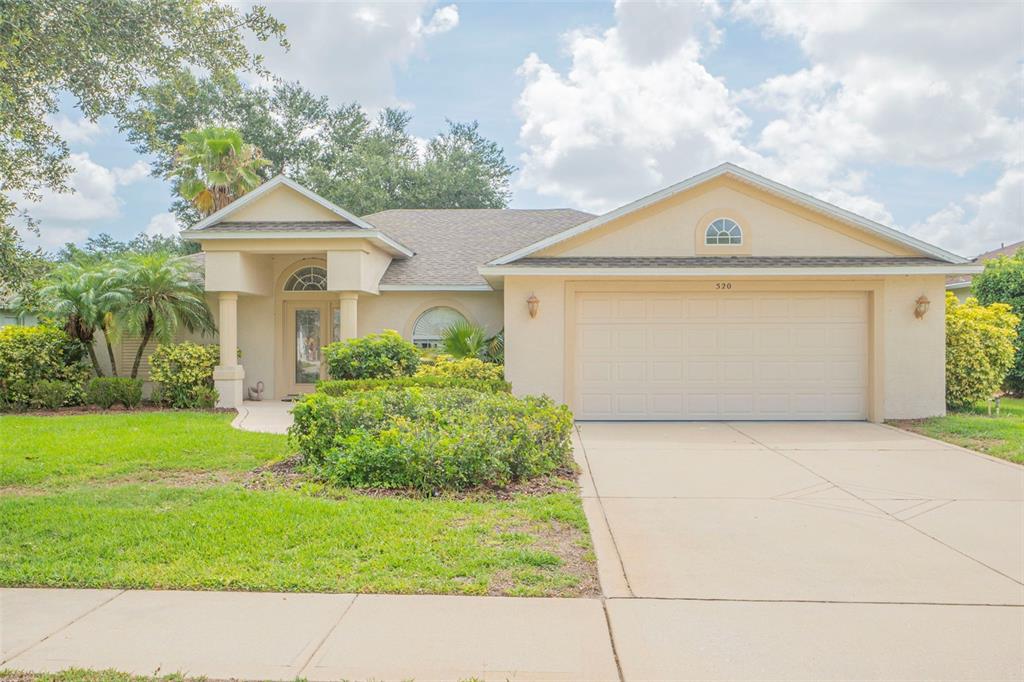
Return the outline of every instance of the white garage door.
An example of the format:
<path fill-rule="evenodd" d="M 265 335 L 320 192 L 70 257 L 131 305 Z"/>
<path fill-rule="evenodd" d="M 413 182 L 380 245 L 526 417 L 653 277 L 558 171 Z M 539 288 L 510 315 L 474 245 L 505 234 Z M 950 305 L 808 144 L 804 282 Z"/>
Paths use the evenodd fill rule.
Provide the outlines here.
<path fill-rule="evenodd" d="M 726 293 L 577 293 L 575 312 L 574 410 L 578 419 L 659 420 L 686 419 L 781 420 L 866 419 L 867 413 L 868 357 L 868 305 L 866 293 Z"/>

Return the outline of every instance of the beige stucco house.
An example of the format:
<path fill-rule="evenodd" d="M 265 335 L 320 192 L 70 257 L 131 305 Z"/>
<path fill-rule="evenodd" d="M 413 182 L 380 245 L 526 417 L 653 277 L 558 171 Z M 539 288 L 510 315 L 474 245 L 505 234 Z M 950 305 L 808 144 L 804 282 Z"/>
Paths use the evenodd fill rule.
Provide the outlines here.
<path fill-rule="evenodd" d="M 871 419 L 920 417 L 944 412 L 944 289 L 946 276 L 978 271 L 963 258 L 729 164 L 725 164 L 598 217 L 572 210 L 391 210 L 359 218 L 284 177 L 276 178 L 186 231 L 185 237 L 200 243 L 205 260 L 205 279 L 220 330 L 221 358 L 215 377 L 223 406 L 239 405 L 247 389 L 262 381 L 268 400 L 311 390 L 325 372 L 319 348 L 332 341 L 393 328 L 423 348 L 436 344 L 442 329 L 460 316 L 506 336 L 506 374 L 517 393 L 544 393 L 569 404 L 579 419 Z"/>

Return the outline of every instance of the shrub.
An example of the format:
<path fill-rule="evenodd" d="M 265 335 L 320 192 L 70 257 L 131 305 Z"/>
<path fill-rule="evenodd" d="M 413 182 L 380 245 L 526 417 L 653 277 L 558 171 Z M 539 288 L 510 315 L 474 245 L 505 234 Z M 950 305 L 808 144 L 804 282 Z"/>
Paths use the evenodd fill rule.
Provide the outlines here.
<path fill-rule="evenodd" d="M 411 387 L 432 388 L 460 388 L 486 392 L 511 392 L 510 384 L 501 379 L 491 380 L 464 378 L 449 376 L 431 376 L 418 374 L 412 377 L 398 377 L 391 379 L 366 379 L 334 380 L 322 381 L 318 383 L 317 390 L 332 396 L 339 396 L 354 391 L 362 391 L 382 389 L 399 389 Z"/>
<path fill-rule="evenodd" d="M 456 322 L 442 331 L 441 345 L 445 353 L 456 358 L 476 358 L 497 364 L 504 364 L 504 331 L 488 338 L 485 328 L 463 319 Z"/>
<path fill-rule="evenodd" d="M 78 404 L 81 400 L 81 385 L 65 381 L 44 379 L 33 383 L 29 389 L 29 407 L 37 409 L 47 409 L 54 410 L 64 406 Z"/>
<path fill-rule="evenodd" d="M 119 403 L 130 409 L 136 407 L 141 403 L 143 383 L 141 380 L 124 377 L 96 377 L 89 382 L 86 388 L 86 402 L 108 409 L 115 404 Z"/>
<path fill-rule="evenodd" d="M 158 345 L 150 357 L 151 379 L 158 384 L 157 396 L 160 402 L 179 409 L 187 409 L 208 406 L 210 394 L 213 390 L 213 371 L 219 359 L 219 349 L 217 345 L 199 345 L 188 341 L 177 344 Z"/>
<path fill-rule="evenodd" d="M 401 337 L 398 333 L 392 330 L 387 330 L 382 333 L 330 344 L 323 350 L 331 379 L 358 379 L 385 378 L 414 375 L 419 363 L 419 353 L 415 346 Z"/>
<path fill-rule="evenodd" d="M 37 404 L 40 397 L 32 388 L 42 381 L 66 382 L 70 386 L 62 404 L 79 404 L 83 396 L 83 385 L 91 372 L 84 360 L 85 350 L 80 342 L 73 340 L 62 330 L 52 327 L 40 325 L 31 327 L 21 326 L 8 326 L 0 329 L 0 399 L 7 408 L 23 409 Z"/>
<path fill-rule="evenodd" d="M 569 410 L 546 397 L 517 398 L 505 393 L 486 393 L 464 389 L 405 388 L 398 390 L 354 391 L 335 398 L 319 391 L 298 402 L 293 411 L 295 422 L 290 432 L 305 462 L 315 467 L 327 479 L 345 486 L 416 489 L 420 491 L 461 490 L 483 485 L 502 486 L 514 481 L 549 473 L 571 463 L 570 434 L 573 420 Z"/>
<path fill-rule="evenodd" d="M 504 381 L 504 366 L 489 363 L 473 357 L 458 359 L 448 355 L 438 355 L 430 361 L 426 361 L 419 367 L 416 376 L 421 377 L 430 376 L 480 380 L 487 381 Z"/>
<path fill-rule="evenodd" d="M 982 307 L 973 297 L 961 305 L 951 292 L 947 292 L 946 301 L 946 403 L 953 408 L 962 408 L 990 398 L 998 391 L 1014 361 L 1014 341 L 1019 318 L 1011 312 L 1009 305 L 997 303 Z"/>
<path fill-rule="evenodd" d="M 195 391 L 195 402 L 194 407 L 209 409 L 214 408 L 219 398 L 219 393 L 214 387 L 208 386 L 198 386 Z"/>
<path fill-rule="evenodd" d="M 1013 256 L 1003 256 L 986 262 L 983 272 L 973 278 L 972 291 L 982 305 L 988 305 L 994 303 L 1004 303 L 1010 305 L 1012 312 L 1021 319 L 1017 329 L 1018 334 L 1015 344 L 1016 350 L 1014 362 L 1006 377 L 1005 386 L 1008 391 L 1019 394 L 1024 393 L 1024 248 L 1020 248 Z"/>

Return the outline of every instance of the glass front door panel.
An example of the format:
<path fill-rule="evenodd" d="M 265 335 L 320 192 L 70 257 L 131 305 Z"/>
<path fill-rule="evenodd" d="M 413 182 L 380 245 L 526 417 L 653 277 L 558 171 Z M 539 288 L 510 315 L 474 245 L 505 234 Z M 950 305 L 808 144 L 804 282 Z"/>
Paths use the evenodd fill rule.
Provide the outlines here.
<path fill-rule="evenodd" d="M 295 310 L 295 341 L 296 345 L 295 368 L 295 384 L 314 384 L 320 379 L 321 365 L 321 311 L 317 308 L 304 308 Z"/>

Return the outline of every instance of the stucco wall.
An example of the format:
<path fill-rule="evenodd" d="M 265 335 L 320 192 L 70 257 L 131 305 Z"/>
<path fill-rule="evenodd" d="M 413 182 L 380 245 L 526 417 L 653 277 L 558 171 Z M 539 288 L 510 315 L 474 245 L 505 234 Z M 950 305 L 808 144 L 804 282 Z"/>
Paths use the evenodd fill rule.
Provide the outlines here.
<path fill-rule="evenodd" d="M 878 238 L 733 180 L 721 179 L 674 197 L 540 252 L 534 256 L 690 256 L 715 252 L 725 255 L 787 256 L 861 256 L 914 255 L 906 248 Z M 711 220 L 721 216 L 731 217 L 739 223 L 744 232 L 744 245 L 735 247 L 721 246 L 710 249 L 703 246 L 703 232 Z"/>
<path fill-rule="evenodd" d="M 885 412 L 886 419 L 913 418 L 945 414 L 945 280 L 944 276 L 914 277 L 889 277 L 885 281 Z M 922 320 L 914 316 L 916 301 L 923 294 L 930 300 L 930 308 Z"/>
<path fill-rule="evenodd" d="M 848 280 L 841 284 L 789 279 L 784 286 L 793 291 L 813 291 L 838 286 L 853 290 L 880 291 L 880 347 L 871 351 L 881 365 L 879 375 L 882 382 L 880 404 L 875 406 L 881 418 L 912 418 L 944 414 L 944 278 L 940 276 L 906 276 L 862 281 Z M 566 324 L 566 286 L 569 279 L 562 277 L 521 277 L 505 277 L 506 374 L 517 394 L 543 393 L 565 402 Z M 915 301 L 924 293 L 933 304 L 923 320 L 914 317 Z M 529 319 L 526 301 L 532 293 L 540 300 L 538 316 Z M 774 286 L 771 279 L 748 280 L 770 290 Z M 651 286 L 666 285 L 664 280 Z"/>
<path fill-rule="evenodd" d="M 270 221 L 337 221 L 341 219 L 338 215 L 288 187 L 281 185 L 248 204 L 238 208 L 227 217 L 223 222 Z"/>

